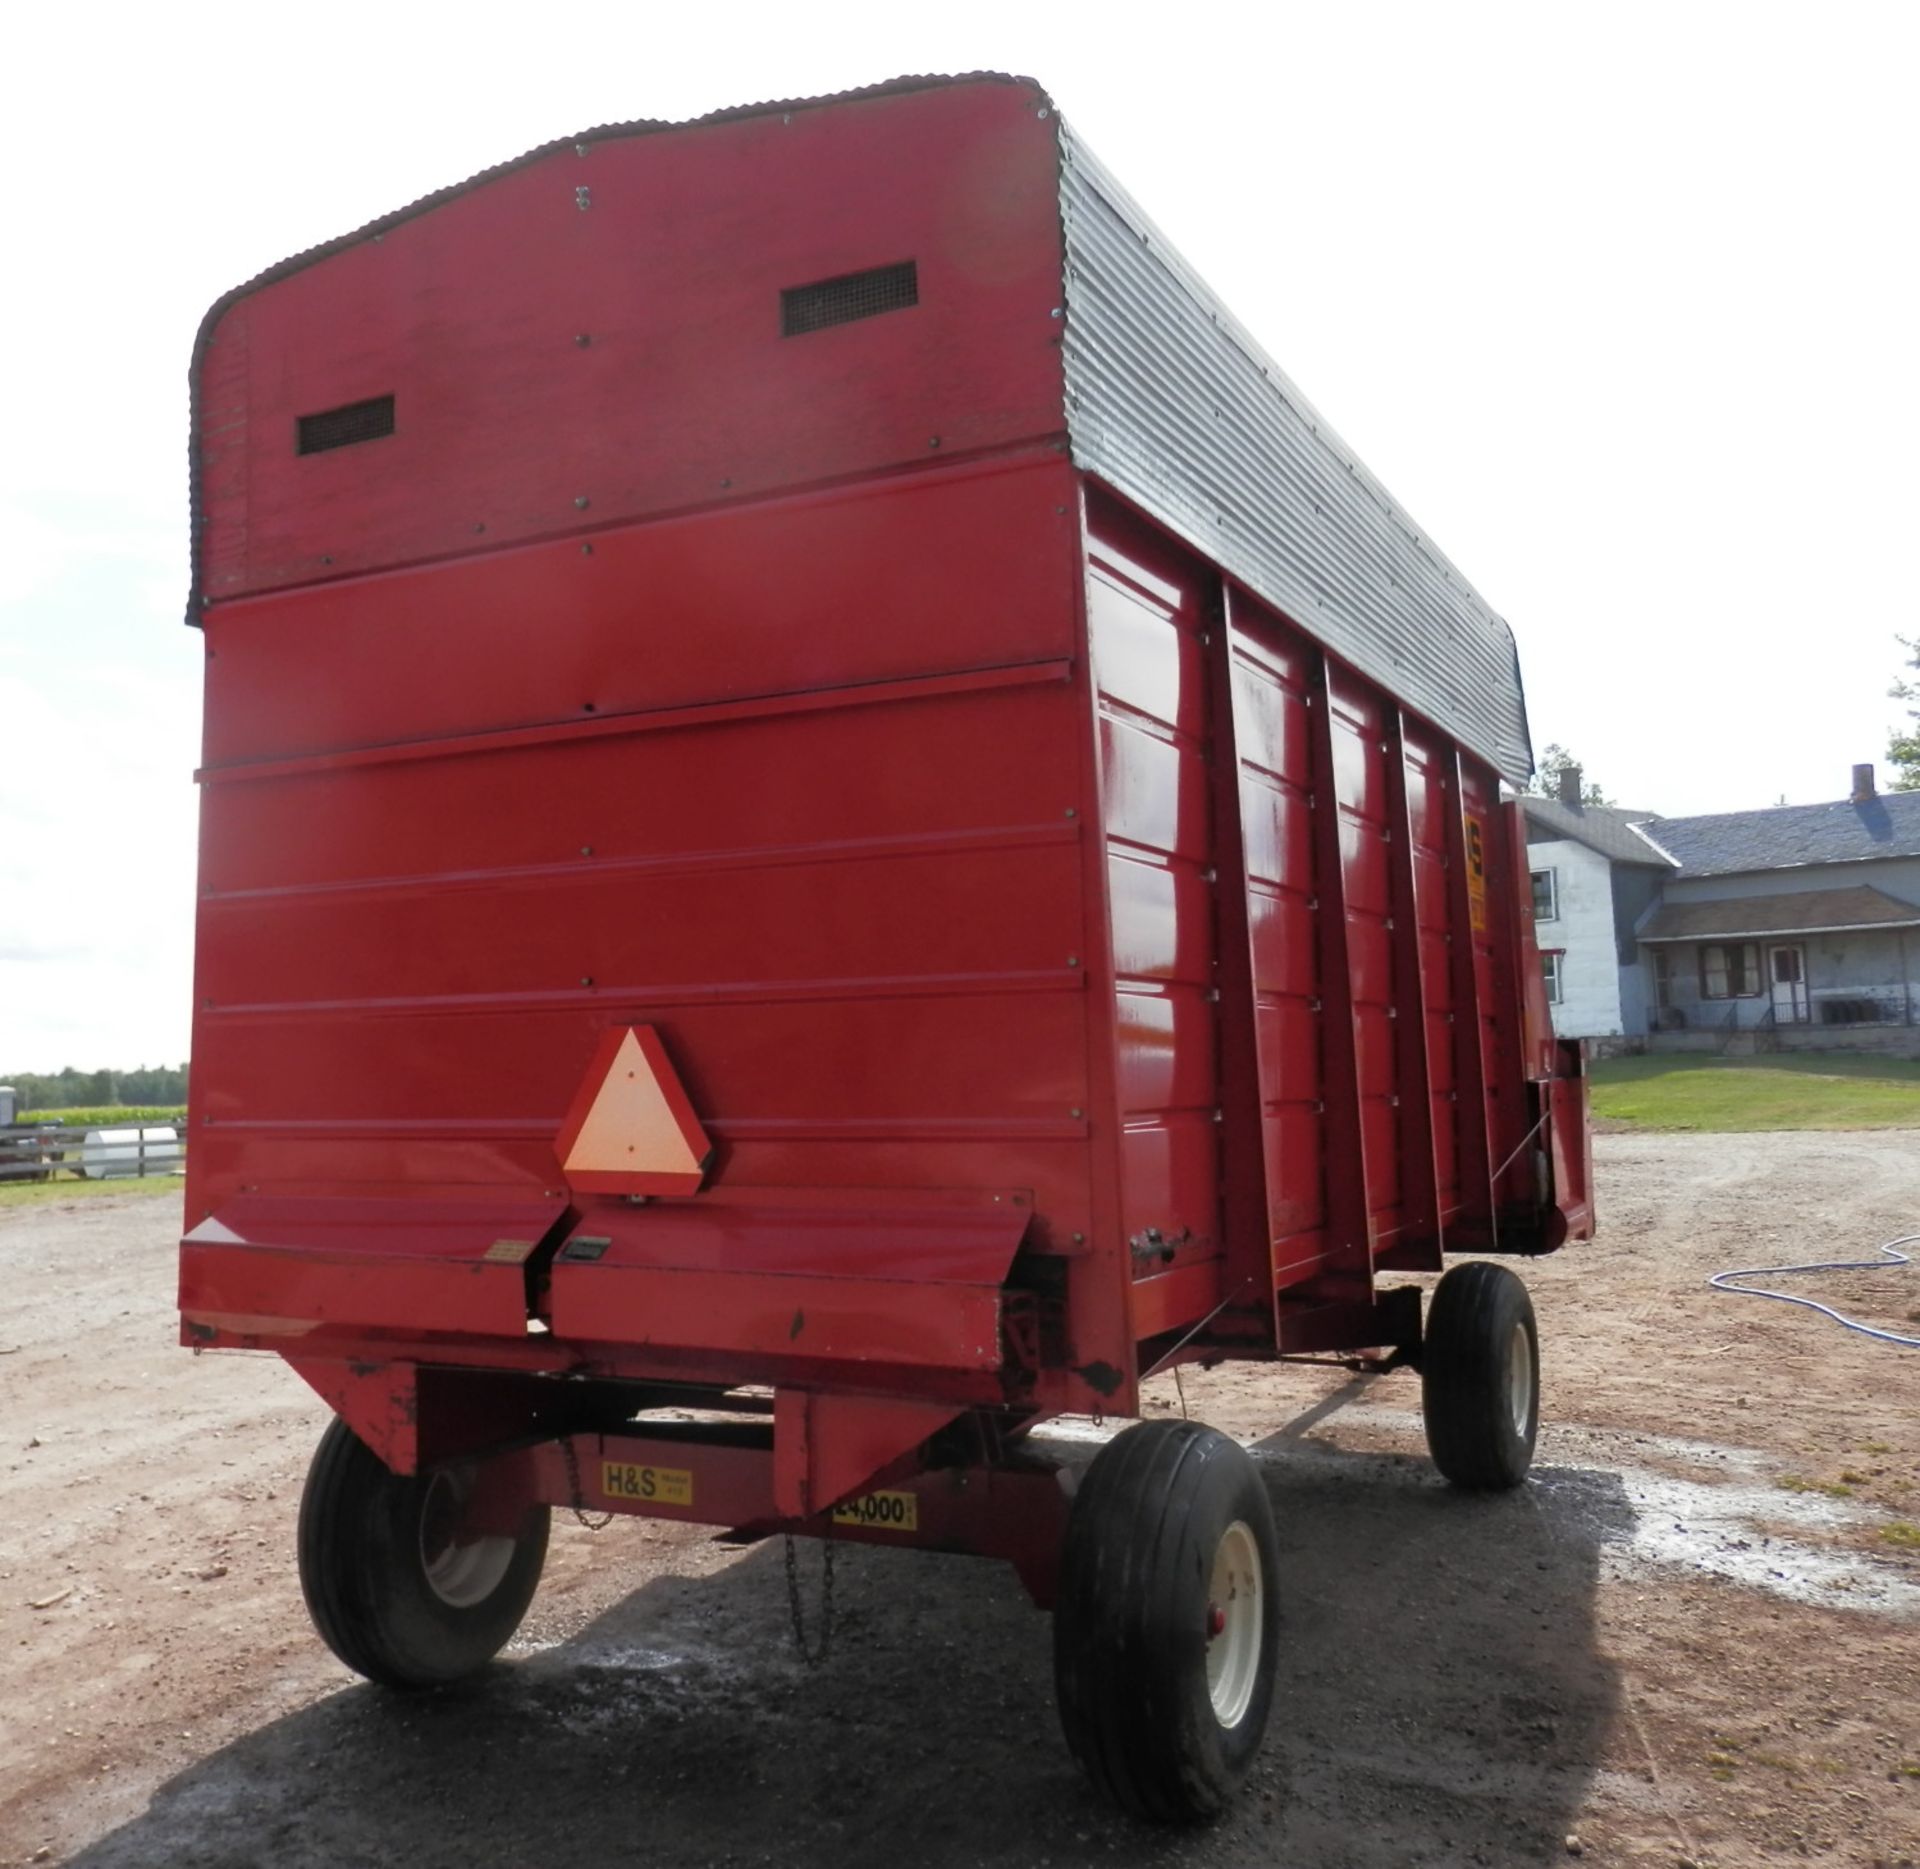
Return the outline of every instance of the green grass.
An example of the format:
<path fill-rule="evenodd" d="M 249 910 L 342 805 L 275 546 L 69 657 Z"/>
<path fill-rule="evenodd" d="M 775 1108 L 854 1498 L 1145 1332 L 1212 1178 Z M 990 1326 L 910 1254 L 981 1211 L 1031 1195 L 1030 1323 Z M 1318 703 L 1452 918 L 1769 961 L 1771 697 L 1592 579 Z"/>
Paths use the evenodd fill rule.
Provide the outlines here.
<path fill-rule="evenodd" d="M 186 1118 L 185 1106 L 97 1106 L 71 1109 L 53 1109 L 21 1112 L 19 1122 L 31 1124 L 55 1124 L 76 1128 L 121 1127 L 139 1125 L 182 1126 Z"/>
<path fill-rule="evenodd" d="M 183 1187 L 180 1176 L 115 1177 L 90 1180 L 63 1177 L 48 1181 L 0 1181 L 0 1209 L 124 1195 L 149 1196 L 171 1192 L 178 1197 Z"/>
<path fill-rule="evenodd" d="M 1884 1541 L 1898 1547 L 1920 1549 L 1920 1526 L 1908 1521 L 1895 1521 L 1881 1528 L 1881 1536 Z M 1915 1775 L 1920 1777 L 1920 1768 L 1914 1768 Z"/>
<path fill-rule="evenodd" d="M 1800 1475 L 1789 1474 L 1780 1478 L 1776 1483 L 1781 1489 L 1795 1493 L 1816 1493 L 1837 1499 L 1850 1499 L 1853 1495 L 1848 1484 L 1811 1480 Z"/>
<path fill-rule="evenodd" d="M 1690 1055 L 1657 1054 L 1596 1061 L 1589 1067 L 1593 1115 L 1624 1127 L 1649 1130 L 1707 1132 L 1920 1128 L 1920 1061 L 1841 1054 L 1785 1054 L 1736 1059 Z"/>

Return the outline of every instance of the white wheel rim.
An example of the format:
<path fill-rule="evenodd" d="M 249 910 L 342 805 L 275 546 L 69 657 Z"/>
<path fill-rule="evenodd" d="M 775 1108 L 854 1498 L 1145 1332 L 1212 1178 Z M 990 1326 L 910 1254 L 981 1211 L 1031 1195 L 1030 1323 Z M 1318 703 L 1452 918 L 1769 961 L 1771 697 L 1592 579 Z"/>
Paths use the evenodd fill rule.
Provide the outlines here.
<path fill-rule="evenodd" d="M 474 1486 L 471 1470 L 443 1469 L 433 1475 L 422 1503 L 418 1532 L 421 1566 L 428 1586 L 440 1601 L 452 1608 L 468 1608 L 483 1602 L 498 1588 L 512 1562 L 516 1541 L 504 1535 L 486 1535 L 457 1543 L 456 1527 Z"/>
<path fill-rule="evenodd" d="M 1511 1416 L 1516 1434 L 1523 1439 L 1528 1434 L 1534 1399 L 1534 1374 L 1530 1340 L 1524 1324 L 1515 1324 L 1510 1343 L 1508 1362 L 1508 1387 Z"/>
<path fill-rule="evenodd" d="M 1259 1673 L 1264 1610 L 1262 1576 L 1258 1547 L 1252 1531 L 1244 1521 L 1234 1521 L 1224 1533 L 1214 1555 L 1208 1592 L 1206 1665 L 1209 1692 L 1214 1714 L 1222 1728 L 1229 1729 L 1241 1723 L 1251 1704 Z"/>

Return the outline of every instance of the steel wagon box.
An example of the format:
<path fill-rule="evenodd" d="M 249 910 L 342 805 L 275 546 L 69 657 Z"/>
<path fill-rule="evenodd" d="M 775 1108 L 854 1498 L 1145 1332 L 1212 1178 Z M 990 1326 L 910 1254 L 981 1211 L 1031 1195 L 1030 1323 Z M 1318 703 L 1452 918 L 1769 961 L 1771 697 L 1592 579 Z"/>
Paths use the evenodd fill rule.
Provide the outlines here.
<path fill-rule="evenodd" d="M 1102 172 L 1030 81 L 977 76 L 595 131 L 542 149 L 274 269 L 214 306 L 193 357 L 194 590 L 208 665 L 183 1340 L 280 1352 L 338 1411 L 302 1506 L 302 1578 L 322 1635 L 372 1678 L 423 1686 L 484 1664 L 532 1594 L 553 1503 L 688 1519 L 736 1533 L 885 1539 L 1010 1557 L 1055 1613 L 1063 1714 L 1076 1752 L 1117 1796 L 1148 1815 L 1204 1815 L 1227 1795 L 1259 1740 L 1273 1677 L 1272 1530 L 1243 1453 L 1186 1423 L 1131 1429 L 1081 1475 L 1031 1433 L 1060 1413 L 1135 1414 L 1144 1376 L 1193 1358 L 1358 1355 L 1421 1366 L 1436 1458 L 1464 1484 L 1517 1483 L 1535 1431 L 1534 1324 L 1517 1279 L 1482 1259 L 1449 1272 L 1431 1301 L 1381 1275 L 1440 1271 L 1445 1252 L 1538 1254 L 1592 1230 L 1581 1060 L 1550 1035 L 1519 830 L 1499 791 L 1530 764 L 1511 635 Z M 1185 1747 L 1090 1710 L 1170 1695 L 1205 1712 Z M 1189 1530 L 1133 1580 L 1142 1489 Z M 1117 1640 L 1132 1588 L 1158 1591 L 1159 1645 Z"/>

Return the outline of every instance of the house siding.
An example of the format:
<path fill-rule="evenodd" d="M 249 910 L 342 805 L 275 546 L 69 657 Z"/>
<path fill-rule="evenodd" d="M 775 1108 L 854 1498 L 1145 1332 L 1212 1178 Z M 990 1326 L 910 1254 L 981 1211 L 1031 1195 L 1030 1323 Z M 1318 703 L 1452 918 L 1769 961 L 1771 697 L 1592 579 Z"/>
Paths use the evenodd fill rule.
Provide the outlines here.
<path fill-rule="evenodd" d="M 1729 1028 L 1742 1029 L 1762 1023 L 1772 1002 L 1764 986 L 1765 942 L 1761 945 L 1762 991 L 1753 997 L 1708 999 L 1701 993 L 1699 942 L 1666 943 L 1671 969 L 1668 1009 L 1683 1019 L 1683 1030 L 1715 1032 Z M 1649 960 L 1649 980 L 1653 978 L 1652 964 Z"/>
<path fill-rule="evenodd" d="M 1914 993 L 1911 965 L 1913 937 L 1898 930 L 1874 931 L 1862 930 L 1843 934 L 1805 936 L 1812 1024 L 1824 1024 L 1822 1005 L 1829 1001 L 1874 999 L 1883 1021 L 1909 1023 Z"/>
<path fill-rule="evenodd" d="M 1621 972 L 1617 956 L 1612 866 L 1604 856 L 1570 840 L 1532 841 L 1527 849 L 1530 871 L 1553 870 L 1556 880 L 1557 916 L 1536 922 L 1536 938 L 1542 950 L 1561 950 L 1562 999 L 1552 1009 L 1556 1034 L 1568 1038 L 1622 1035 Z"/>
<path fill-rule="evenodd" d="M 1880 1023 L 1909 1027 L 1920 999 L 1920 940 L 1910 931 L 1863 928 L 1832 934 L 1762 937 L 1759 942 L 1763 989 L 1756 997 L 1708 1000 L 1700 993 L 1700 941 L 1667 943 L 1673 971 L 1669 1005 L 1692 1031 L 1742 1029 L 1766 1022 L 1773 999 L 1765 984 L 1770 946 L 1804 946 L 1809 1020 L 1794 1030 L 1802 1043 L 1816 1043 L 1818 1033 L 1835 1033 L 1860 1019 L 1868 1001 Z M 1861 862 L 1793 865 L 1771 870 L 1703 877 L 1669 876 L 1664 884 L 1667 905 L 1760 898 L 1868 886 L 1920 907 L 1920 858 L 1893 857 Z M 1651 1000 L 1653 965 L 1650 952 L 1643 948 Z"/>
<path fill-rule="evenodd" d="M 1845 1004 L 1847 1020 L 1858 1020 L 1861 1002 L 1872 1001 L 1882 1022 L 1910 1025 L 1920 1004 L 1920 939 L 1915 931 L 1859 929 L 1829 934 L 1763 937 L 1757 939 L 1763 990 L 1756 996 L 1738 999 L 1705 999 L 1700 992 L 1700 942 L 1663 943 L 1671 957 L 1672 979 L 1670 1005 L 1684 1015 L 1687 1029 L 1744 1028 L 1765 1022 L 1773 998 L 1766 984 L 1771 947 L 1790 945 L 1804 948 L 1810 1017 L 1802 1031 L 1832 1030 Z"/>

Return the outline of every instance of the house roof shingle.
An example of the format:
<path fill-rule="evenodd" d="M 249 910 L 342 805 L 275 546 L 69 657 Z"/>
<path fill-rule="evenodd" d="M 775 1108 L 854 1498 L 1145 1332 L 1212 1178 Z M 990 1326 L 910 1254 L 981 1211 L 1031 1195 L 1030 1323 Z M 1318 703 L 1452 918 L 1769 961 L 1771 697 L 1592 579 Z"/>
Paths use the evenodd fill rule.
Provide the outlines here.
<path fill-rule="evenodd" d="M 1920 906 L 1898 900 L 1875 888 L 1863 885 L 1846 888 L 1682 903 L 1666 902 L 1656 907 L 1639 932 L 1640 941 L 1650 943 L 1798 935 L 1875 928 L 1920 927 Z"/>
<path fill-rule="evenodd" d="M 1653 814 L 1592 805 L 1571 807 L 1553 799 L 1525 796 L 1519 800 L 1537 841 L 1566 838 L 1583 844 L 1614 862 L 1647 865 L 1663 869 L 1676 867 L 1674 860 L 1633 828 L 1637 822 L 1652 819 Z"/>
<path fill-rule="evenodd" d="M 1877 794 L 1860 803 L 1847 801 L 1678 818 L 1650 817 L 1638 820 L 1644 835 L 1676 861 L 1683 876 L 1699 877 L 1894 857 L 1920 857 L 1920 791 Z"/>

